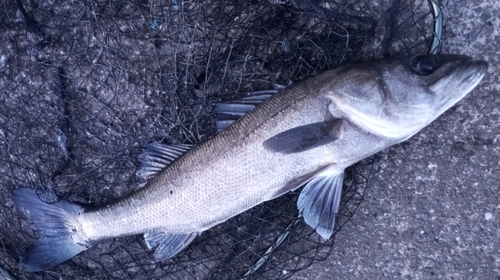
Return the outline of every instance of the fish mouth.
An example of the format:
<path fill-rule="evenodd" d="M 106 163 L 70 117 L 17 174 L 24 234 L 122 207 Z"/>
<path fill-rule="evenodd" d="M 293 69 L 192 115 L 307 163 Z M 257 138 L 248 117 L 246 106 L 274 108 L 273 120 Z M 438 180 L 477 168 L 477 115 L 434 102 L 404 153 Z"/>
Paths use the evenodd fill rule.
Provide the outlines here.
<path fill-rule="evenodd" d="M 474 88 L 475 88 L 482 79 L 486 73 L 488 68 L 488 62 L 481 60 L 474 60 L 467 63 L 462 73 L 462 81 L 460 87 L 464 88 L 464 92 L 468 93 Z"/>
<path fill-rule="evenodd" d="M 453 73 L 449 73 L 450 77 L 454 77 L 459 80 L 453 85 L 442 84 L 438 86 L 434 85 L 430 86 L 430 89 L 434 91 L 439 96 L 441 100 L 436 107 L 437 108 L 435 116 L 428 122 L 431 122 L 445 111 L 461 100 L 480 83 L 487 71 L 488 67 L 488 62 L 481 60 L 473 60 L 469 58 L 460 68 Z"/>

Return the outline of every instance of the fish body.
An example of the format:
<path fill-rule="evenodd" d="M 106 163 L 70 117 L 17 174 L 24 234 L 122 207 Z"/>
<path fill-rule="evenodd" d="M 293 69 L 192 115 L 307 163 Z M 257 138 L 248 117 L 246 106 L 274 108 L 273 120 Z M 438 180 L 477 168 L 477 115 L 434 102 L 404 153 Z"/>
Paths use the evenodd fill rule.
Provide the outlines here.
<path fill-rule="evenodd" d="M 299 197 L 297 205 L 307 223 L 326 239 L 333 233 L 335 217 L 339 207 L 344 169 L 354 163 L 412 136 L 461 99 L 477 85 L 486 72 L 487 63 L 464 56 L 448 55 L 426 55 L 348 65 L 322 73 L 283 90 L 256 107 L 214 137 L 184 153 L 185 147 L 154 145 L 149 147 L 143 168 L 146 174 L 152 174 L 144 187 L 129 196 L 98 209 L 88 209 L 63 201 L 52 204 L 42 203 L 31 189 L 19 189 L 14 192 L 13 200 L 19 207 L 27 210 L 35 229 L 53 228 L 40 235 L 23 262 L 26 269 L 32 271 L 44 270 L 68 259 L 99 242 L 114 237 L 143 233 L 149 247 L 157 247 L 155 257 L 160 260 L 172 257 L 185 247 L 200 233 L 265 201 L 273 199 L 306 184 Z M 159 159 L 175 154 L 165 165 Z"/>
<path fill-rule="evenodd" d="M 79 220 L 82 226 L 82 232 L 90 239 L 99 239 L 160 229 L 174 233 L 202 232 L 260 203 L 271 199 L 291 190 L 284 187 L 298 177 L 326 169 L 339 173 L 348 166 L 396 142 L 397 141 L 366 133 L 350 123 L 343 123 L 343 137 L 330 143 L 298 153 L 278 153 L 266 148 L 262 143 L 277 134 L 307 124 L 322 122 L 333 117 L 328 109 L 329 103 L 327 98 L 322 96 L 321 89 L 337 75 L 336 71 L 323 73 L 324 83 L 313 80 L 282 91 L 210 140 L 196 147 L 149 180 L 145 187 L 128 198 L 101 209 L 80 215 Z M 358 147 L 370 147 L 364 149 Z"/>

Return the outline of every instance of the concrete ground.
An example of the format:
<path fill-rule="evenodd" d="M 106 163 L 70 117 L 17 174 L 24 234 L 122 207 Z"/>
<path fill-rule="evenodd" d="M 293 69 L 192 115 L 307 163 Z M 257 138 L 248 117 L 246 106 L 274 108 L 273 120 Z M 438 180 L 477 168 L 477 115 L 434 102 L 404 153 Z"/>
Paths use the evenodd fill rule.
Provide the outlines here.
<path fill-rule="evenodd" d="M 407 142 L 393 147 L 378 155 L 380 159 L 364 201 L 351 221 L 337 236 L 334 251 L 328 259 L 294 275 L 291 279 L 500 279 L 500 42 L 500 4 L 497 0 L 449 1 L 445 7 L 445 27 L 442 53 L 464 54 L 487 60 L 490 66 L 487 75 L 479 86 L 465 99 Z"/>

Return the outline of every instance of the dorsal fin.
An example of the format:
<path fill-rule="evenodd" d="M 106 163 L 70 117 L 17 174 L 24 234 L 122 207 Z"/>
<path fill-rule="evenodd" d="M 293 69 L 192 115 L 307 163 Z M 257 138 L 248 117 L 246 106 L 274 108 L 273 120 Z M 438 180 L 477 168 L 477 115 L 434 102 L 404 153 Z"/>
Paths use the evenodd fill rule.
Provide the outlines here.
<path fill-rule="evenodd" d="M 158 142 L 153 142 L 143 146 L 143 151 L 140 157 L 141 161 L 141 166 L 136 173 L 136 177 L 141 181 L 145 181 L 152 176 L 159 172 L 180 156 L 189 150 L 193 146 L 184 144 L 172 145 L 168 145 Z M 222 131 L 239 118 L 252 110 L 259 104 L 266 100 L 274 94 L 287 87 L 275 84 L 272 90 L 257 91 L 248 93 L 245 97 L 228 102 L 220 103 L 215 104 L 214 112 L 217 116 L 216 120 L 218 132 Z"/>
<path fill-rule="evenodd" d="M 153 142 L 148 144 L 144 145 L 143 152 L 140 157 L 141 161 L 141 166 L 138 170 L 136 174 L 137 178 L 141 181 L 145 181 L 146 180 L 166 167 L 172 162 L 190 149 L 193 146 L 186 144 L 168 145 L 158 142 Z"/>
<path fill-rule="evenodd" d="M 274 89 L 270 90 L 257 91 L 248 93 L 245 97 L 235 100 L 227 102 L 219 103 L 215 104 L 214 113 L 218 114 L 217 115 L 216 120 L 217 128 L 218 132 L 219 132 L 226 128 L 235 121 L 242 116 L 251 111 L 259 104 L 266 100 L 273 95 L 278 92 L 286 86 L 274 85 Z"/>

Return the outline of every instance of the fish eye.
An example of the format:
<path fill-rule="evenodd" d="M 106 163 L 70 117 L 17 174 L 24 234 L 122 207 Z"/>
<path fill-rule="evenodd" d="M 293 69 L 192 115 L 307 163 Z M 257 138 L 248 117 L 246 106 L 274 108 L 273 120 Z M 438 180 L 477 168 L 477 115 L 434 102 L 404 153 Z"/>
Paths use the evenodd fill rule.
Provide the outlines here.
<path fill-rule="evenodd" d="M 410 59 L 409 64 L 412 70 L 416 73 L 420 75 L 429 75 L 431 74 L 437 69 L 435 61 L 432 56 L 424 55 L 418 55 L 411 58 Z"/>

